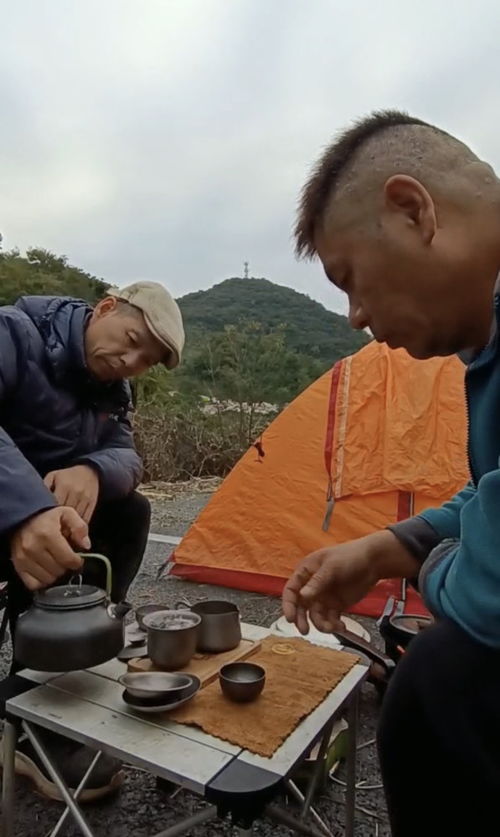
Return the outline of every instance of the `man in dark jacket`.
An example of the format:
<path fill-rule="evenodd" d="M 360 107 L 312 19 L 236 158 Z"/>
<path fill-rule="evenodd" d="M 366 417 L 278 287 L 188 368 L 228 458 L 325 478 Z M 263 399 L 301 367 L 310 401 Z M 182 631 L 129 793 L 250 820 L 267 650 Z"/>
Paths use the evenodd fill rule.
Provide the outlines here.
<path fill-rule="evenodd" d="M 112 600 L 123 601 L 142 561 L 149 529 L 150 511 L 147 499 L 135 491 L 143 469 L 134 445 L 129 419 L 130 389 L 126 379 L 138 375 L 159 362 L 173 369 L 180 361 L 184 340 L 182 318 L 176 303 L 162 285 L 140 281 L 101 300 L 93 309 L 85 302 L 73 299 L 36 296 L 20 298 L 15 305 L 0 307 L 0 577 L 8 581 L 8 605 L 11 630 L 14 635 L 17 617 L 30 603 L 32 591 L 52 584 L 70 571 L 83 572 L 85 580 L 103 585 L 99 568 L 84 565 L 76 550 L 100 551 L 109 557 L 113 571 Z M 94 754 L 59 737 L 48 745 L 71 787 L 76 787 Z M 16 760 L 18 771 L 30 777 L 44 794 L 59 799 L 59 793 L 26 743 L 20 745 Z M 81 801 L 101 797 L 120 782 L 116 761 L 101 758 Z"/>

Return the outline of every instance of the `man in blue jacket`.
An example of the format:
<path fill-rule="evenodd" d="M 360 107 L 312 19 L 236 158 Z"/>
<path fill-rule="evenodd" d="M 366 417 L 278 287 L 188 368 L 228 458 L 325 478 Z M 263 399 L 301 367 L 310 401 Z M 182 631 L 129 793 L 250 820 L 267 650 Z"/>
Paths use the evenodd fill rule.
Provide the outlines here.
<path fill-rule="evenodd" d="M 173 369 L 180 361 L 184 340 L 182 320 L 178 306 L 164 287 L 154 282 L 139 282 L 106 297 L 93 308 L 81 300 L 38 296 L 20 298 L 15 305 L 0 307 L 0 577 L 8 581 L 8 609 L 13 634 L 17 617 L 30 603 L 32 591 L 50 585 L 69 572 L 82 570 L 86 581 L 104 586 L 97 567 L 83 566 L 77 551 L 91 549 L 108 555 L 113 567 L 112 599 L 117 602 L 124 599 L 142 561 L 149 529 L 150 511 L 148 500 L 135 491 L 142 474 L 142 463 L 135 449 L 129 417 L 130 390 L 127 378 L 138 375 L 160 362 Z M 49 746 L 70 787 L 76 787 L 94 755 L 85 748 L 53 736 Z M 16 769 L 32 779 L 40 792 L 59 799 L 59 791 L 49 778 L 26 740 L 16 755 Z M 82 801 L 99 798 L 120 784 L 121 775 L 114 760 L 101 757 Z"/>
<path fill-rule="evenodd" d="M 467 365 L 466 384 L 469 424 L 470 483 L 448 504 L 358 540 L 318 551 L 305 558 L 286 585 L 283 597 L 284 614 L 307 634 L 307 614 L 320 631 L 335 630 L 340 614 L 362 598 L 379 579 L 393 577 L 417 578 L 421 593 L 437 621 L 414 640 L 394 676 L 383 705 L 379 736 L 379 753 L 393 834 L 399 837 L 418 835 L 468 835 L 477 832 L 479 818 L 491 829 L 498 827 L 497 794 L 500 790 L 500 352 L 499 332 L 500 302 L 497 277 L 500 269 L 500 183 L 492 169 L 456 138 L 407 114 L 390 111 L 372 114 L 344 132 L 322 155 L 303 191 L 296 232 L 298 254 L 320 259 L 329 280 L 348 295 L 351 325 L 359 329 L 370 328 L 375 338 L 421 359 L 459 353 Z"/>

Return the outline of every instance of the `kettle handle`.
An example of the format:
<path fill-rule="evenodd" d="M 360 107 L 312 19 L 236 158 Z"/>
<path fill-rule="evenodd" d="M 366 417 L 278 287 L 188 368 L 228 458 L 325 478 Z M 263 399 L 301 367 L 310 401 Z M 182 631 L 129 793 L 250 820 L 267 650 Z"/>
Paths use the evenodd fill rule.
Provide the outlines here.
<path fill-rule="evenodd" d="M 94 558 L 99 560 L 103 562 L 105 566 L 106 570 L 106 593 L 109 599 L 111 595 L 112 585 L 112 569 L 111 564 L 108 558 L 102 554 L 94 553 L 76 553 L 84 560 L 88 558 Z"/>

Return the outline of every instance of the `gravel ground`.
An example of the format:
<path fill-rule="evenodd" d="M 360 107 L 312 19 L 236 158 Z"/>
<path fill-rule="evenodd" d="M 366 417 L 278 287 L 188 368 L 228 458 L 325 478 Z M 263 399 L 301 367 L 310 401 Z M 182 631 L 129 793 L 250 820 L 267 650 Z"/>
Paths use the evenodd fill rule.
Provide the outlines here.
<path fill-rule="evenodd" d="M 146 837 L 172 825 L 181 818 L 200 810 L 205 804 L 201 799 L 186 791 L 175 792 L 172 798 L 167 791 L 157 788 L 155 780 L 146 773 L 127 767 L 125 785 L 114 799 L 84 808 L 90 825 L 97 837 L 123 837 L 127 835 Z M 276 598 L 199 585 L 168 577 L 157 581 L 158 570 L 169 554 L 169 548 L 160 543 L 150 543 L 142 567 L 130 595 L 131 602 L 138 604 L 151 599 L 171 606 L 183 594 L 195 600 L 208 595 L 220 595 L 238 604 L 244 621 L 269 626 L 280 614 L 280 603 Z M 163 498 L 150 494 L 153 510 L 152 531 L 159 534 L 182 535 L 210 497 L 211 492 L 184 488 L 177 494 L 170 490 Z M 60 815 L 61 806 L 38 798 L 21 779 L 17 789 L 17 836 L 22 837 L 37 837 L 48 834 Z M 356 837 L 390 837 L 381 789 L 358 790 L 357 803 L 363 810 L 357 811 Z M 344 811 L 342 786 L 331 782 L 316 803 L 317 810 L 331 825 L 335 836 L 343 834 Z M 375 734 L 378 705 L 374 688 L 367 683 L 362 692 L 359 743 L 372 741 Z M 373 743 L 359 750 L 358 780 L 369 786 L 379 786 L 380 780 L 375 750 Z M 229 823 L 217 821 L 195 828 L 190 832 L 193 837 L 221 837 L 235 833 Z M 288 837 L 291 833 L 288 829 L 275 826 L 266 820 L 254 824 L 254 834 L 259 837 Z M 11 649 L 6 645 L 0 650 L 0 674 L 6 672 Z M 79 832 L 69 821 L 61 833 L 67 837 L 78 837 Z M 373 633 L 374 626 L 371 620 L 359 620 Z"/>

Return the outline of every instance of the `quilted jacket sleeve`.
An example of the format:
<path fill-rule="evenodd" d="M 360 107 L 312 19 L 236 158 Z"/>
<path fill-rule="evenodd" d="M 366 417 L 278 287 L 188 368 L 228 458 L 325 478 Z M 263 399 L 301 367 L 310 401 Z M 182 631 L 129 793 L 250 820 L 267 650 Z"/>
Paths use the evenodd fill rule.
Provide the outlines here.
<path fill-rule="evenodd" d="M 82 457 L 77 461 L 81 464 L 88 464 L 98 472 L 100 484 L 100 499 L 105 501 L 124 497 L 133 491 L 140 482 L 142 475 L 142 461 L 135 449 L 131 424 L 126 417 L 109 421 L 110 428 L 99 449 Z"/>
<path fill-rule="evenodd" d="M 57 505 L 52 493 L 47 489 L 38 473 L 24 456 L 4 429 L 0 425 L 0 534 L 8 534 L 23 522 L 38 513 Z M 8 400 L 9 396 L 15 389 L 24 371 L 26 359 L 26 353 L 29 349 L 29 341 L 19 315 L 10 308 L 0 309 L 0 415 L 2 407 Z"/>

